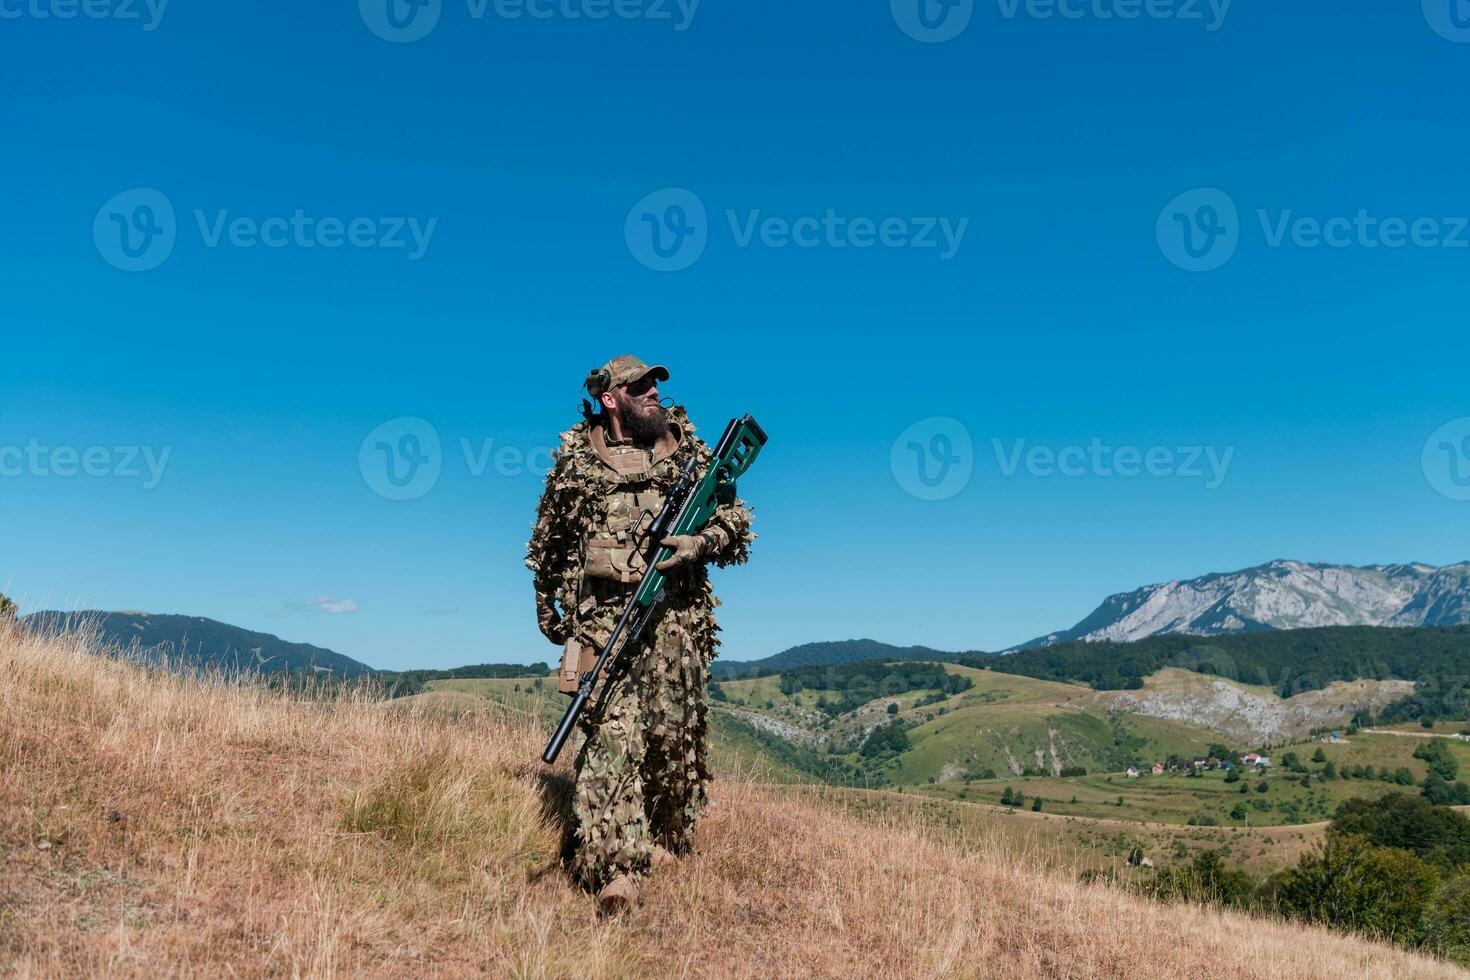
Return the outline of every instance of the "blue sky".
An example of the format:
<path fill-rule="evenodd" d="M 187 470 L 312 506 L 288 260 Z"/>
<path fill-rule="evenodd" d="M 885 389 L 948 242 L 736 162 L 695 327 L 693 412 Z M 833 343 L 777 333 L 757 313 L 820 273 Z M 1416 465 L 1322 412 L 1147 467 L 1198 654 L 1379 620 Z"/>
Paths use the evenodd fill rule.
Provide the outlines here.
<path fill-rule="evenodd" d="M 60 0 L 0 0 L 0 125 L 7 143 L 0 291 L 0 587 L 28 608 L 116 608 L 197 614 L 330 647 L 383 668 L 547 659 L 522 558 L 546 450 L 574 416 L 585 371 L 624 350 L 671 366 L 665 387 L 711 436 L 735 413 L 755 413 L 772 442 L 743 485 L 761 534 L 751 566 L 717 572 L 726 657 L 759 658 L 800 642 L 861 636 L 954 649 L 999 648 L 1075 622 L 1112 591 L 1282 558 L 1357 563 L 1470 559 L 1470 398 L 1467 317 L 1470 10 L 1444 3 L 1337 3 L 983 0 L 949 9 L 906 0 L 819 4 L 568 0 L 395 8 L 414 41 L 393 41 L 386 0 L 299 4 L 98 1 L 84 17 Z M 424 419 L 439 442 L 437 481 L 411 500 L 386 499 L 376 443 L 420 433 L 400 418 Z"/>

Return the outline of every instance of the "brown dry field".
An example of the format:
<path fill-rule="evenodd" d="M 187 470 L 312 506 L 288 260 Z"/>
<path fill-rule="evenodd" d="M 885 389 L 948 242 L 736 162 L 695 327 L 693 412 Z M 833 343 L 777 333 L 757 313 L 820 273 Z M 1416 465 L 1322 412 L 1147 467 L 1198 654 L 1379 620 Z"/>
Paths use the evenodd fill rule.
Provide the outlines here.
<path fill-rule="evenodd" d="M 601 921 L 559 866 L 570 770 L 544 771 L 537 761 L 545 733 L 516 717 L 474 713 L 456 719 L 368 702 L 309 704 L 253 688 L 169 676 L 92 655 L 86 636 L 47 641 L 11 633 L 0 637 L 0 973 L 16 976 L 378 976 L 615 977 L 756 976 L 1232 978 L 1465 977 L 1455 967 L 1356 938 L 1194 906 L 1160 905 L 1059 872 L 1038 854 L 997 838 L 960 840 L 898 814 L 860 819 L 831 803 L 728 778 L 720 782 L 695 855 L 646 887 L 643 907 L 621 920 Z"/>

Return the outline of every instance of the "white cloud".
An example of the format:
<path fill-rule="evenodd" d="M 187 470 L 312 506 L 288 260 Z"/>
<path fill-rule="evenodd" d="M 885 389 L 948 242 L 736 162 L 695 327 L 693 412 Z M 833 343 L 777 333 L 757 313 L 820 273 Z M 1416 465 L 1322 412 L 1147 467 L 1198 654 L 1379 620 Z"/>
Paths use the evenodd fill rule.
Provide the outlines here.
<path fill-rule="evenodd" d="M 310 599 L 306 604 L 316 608 L 325 613 L 332 615 L 355 613 L 360 610 L 358 604 L 354 599 L 346 598 L 338 600 L 326 595 Z"/>

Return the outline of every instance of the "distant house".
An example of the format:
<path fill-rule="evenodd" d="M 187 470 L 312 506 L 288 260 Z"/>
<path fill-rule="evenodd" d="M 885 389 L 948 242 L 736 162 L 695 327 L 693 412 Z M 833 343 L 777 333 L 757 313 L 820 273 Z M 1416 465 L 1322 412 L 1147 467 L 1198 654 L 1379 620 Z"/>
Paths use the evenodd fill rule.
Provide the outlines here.
<path fill-rule="evenodd" d="M 1259 768 L 1266 768 L 1270 766 L 1271 762 L 1269 758 L 1265 756 L 1258 756 L 1255 761 L 1254 765 Z"/>
<path fill-rule="evenodd" d="M 1329 735 L 1327 740 L 1332 743 L 1337 743 L 1343 740 L 1342 739 L 1341 734 L 1336 731 L 1332 731 Z"/>
<path fill-rule="evenodd" d="M 1241 763 L 1248 766 L 1255 765 L 1261 757 L 1256 753 L 1247 753 L 1241 757 Z"/>
<path fill-rule="evenodd" d="M 1191 765 L 1196 769 L 1201 769 L 1206 768 L 1209 764 L 1209 760 L 1205 758 L 1196 758 L 1191 761 Z"/>
<path fill-rule="evenodd" d="M 1141 775 L 1139 769 L 1131 765 L 1126 771 L 1127 778 L 1137 778 Z"/>
<path fill-rule="evenodd" d="M 1155 763 L 1151 768 L 1151 773 L 1156 776 L 1164 773 L 1165 769 L 1161 763 Z"/>

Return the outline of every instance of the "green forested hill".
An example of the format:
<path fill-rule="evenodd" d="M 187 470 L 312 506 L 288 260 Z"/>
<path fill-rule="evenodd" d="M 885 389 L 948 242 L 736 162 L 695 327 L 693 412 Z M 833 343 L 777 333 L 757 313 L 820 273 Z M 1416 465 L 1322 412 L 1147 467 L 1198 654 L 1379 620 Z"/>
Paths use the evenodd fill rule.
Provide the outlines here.
<path fill-rule="evenodd" d="M 1269 687 L 1284 696 L 1321 688 L 1335 680 L 1400 679 L 1421 681 L 1416 697 L 1424 710 L 1435 714 L 1452 709 L 1458 698 L 1460 710 L 1465 708 L 1466 675 L 1470 675 L 1470 625 L 1439 628 L 1334 627 L 1208 636 L 1162 635 L 1127 644 L 1078 641 L 1020 651 L 984 661 L 992 669 L 1050 680 L 1085 683 L 1097 689 L 1132 689 L 1141 686 L 1141 679 L 1164 667 L 1177 667 Z"/>
<path fill-rule="evenodd" d="M 767 675 L 800 667 L 837 665 L 871 661 L 938 661 L 959 663 L 984 659 L 994 656 L 981 651 L 947 652 L 923 646 L 900 647 L 869 639 L 817 642 L 795 646 L 767 658 L 753 661 L 729 661 L 717 659 L 712 666 L 712 675 L 718 679 Z"/>
<path fill-rule="evenodd" d="M 265 673 L 329 672 L 341 677 L 373 673 L 369 666 L 337 652 L 308 644 L 289 642 L 271 634 L 255 632 L 202 617 L 134 612 L 91 611 L 64 612 L 42 611 L 22 618 L 26 627 L 49 632 L 96 629 L 104 647 L 133 652 L 144 659 L 192 669 L 249 670 Z"/>

